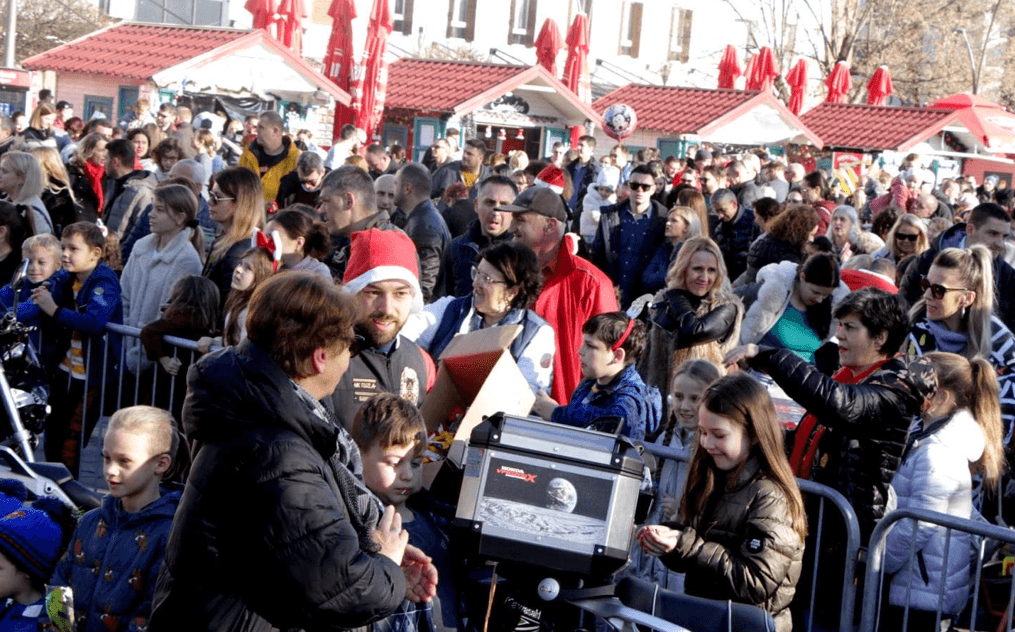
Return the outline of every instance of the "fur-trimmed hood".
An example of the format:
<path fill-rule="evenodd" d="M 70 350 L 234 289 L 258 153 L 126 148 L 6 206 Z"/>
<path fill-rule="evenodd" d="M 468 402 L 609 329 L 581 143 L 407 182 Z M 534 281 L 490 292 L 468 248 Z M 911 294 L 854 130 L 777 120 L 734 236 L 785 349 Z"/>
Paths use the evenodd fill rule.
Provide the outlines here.
<path fill-rule="evenodd" d="M 786 310 L 797 274 L 798 264 L 791 262 L 782 262 L 765 266 L 759 271 L 756 286 L 756 292 L 746 291 L 743 296 L 747 308 L 741 326 L 740 338 L 741 344 L 758 343 L 778 321 Z M 832 294 L 832 303 L 833 309 L 850 291 L 848 286 L 840 280 L 839 285 Z M 756 300 L 749 302 L 749 294 L 756 294 Z M 834 332 L 835 326 L 834 319 L 829 331 Z"/>

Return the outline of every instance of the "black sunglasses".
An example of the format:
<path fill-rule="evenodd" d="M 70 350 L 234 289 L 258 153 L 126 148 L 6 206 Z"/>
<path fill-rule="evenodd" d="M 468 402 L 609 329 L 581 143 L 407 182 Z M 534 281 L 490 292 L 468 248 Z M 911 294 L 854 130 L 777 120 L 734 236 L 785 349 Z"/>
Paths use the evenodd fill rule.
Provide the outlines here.
<path fill-rule="evenodd" d="M 922 278 L 920 284 L 921 290 L 925 293 L 929 289 L 933 298 L 937 300 L 942 300 L 947 292 L 956 291 L 969 291 L 969 288 L 951 288 L 938 284 L 931 284 L 927 278 Z"/>
<path fill-rule="evenodd" d="M 918 238 L 919 234 L 906 234 L 896 233 L 895 239 L 905 241 L 911 242 L 915 242 Z"/>
<path fill-rule="evenodd" d="M 628 184 L 629 188 L 633 191 L 647 191 L 651 189 L 654 185 L 654 183 L 648 183 L 630 182 L 629 180 Z"/>

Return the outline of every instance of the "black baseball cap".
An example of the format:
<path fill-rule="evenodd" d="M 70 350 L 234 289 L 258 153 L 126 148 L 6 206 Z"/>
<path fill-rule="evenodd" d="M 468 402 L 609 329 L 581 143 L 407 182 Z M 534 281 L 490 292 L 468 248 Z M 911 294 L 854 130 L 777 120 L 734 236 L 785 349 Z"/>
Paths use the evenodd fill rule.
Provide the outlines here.
<path fill-rule="evenodd" d="M 72 104 L 69 102 L 65 101 L 61 101 L 57 103 L 56 110 L 60 110 L 68 108 L 73 108 Z"/>
<path fill-rule="evenodd" d="M 536 185 L 527 189 L 515 198 L 511 205 L 496 206 L 494 210 L 513 213 L 533 212 L 563 222 L 567 221 L 568 214 L 562 197 L 548 187 Z"/>

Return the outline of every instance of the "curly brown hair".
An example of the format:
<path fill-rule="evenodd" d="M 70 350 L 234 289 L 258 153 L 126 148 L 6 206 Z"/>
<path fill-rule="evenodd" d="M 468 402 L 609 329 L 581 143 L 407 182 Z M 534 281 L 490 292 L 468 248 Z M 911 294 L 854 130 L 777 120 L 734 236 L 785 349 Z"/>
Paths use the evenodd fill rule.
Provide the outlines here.
<path fill-rule="evenodd" d="M 787 205 L 785 210 L 778 214 L 767 226 L 769 232 L 773 237 L 789 243 L 801 251 L 810 238 L 813 231 L 819 224 L 819 217 L 812 206 L 804 204 Z"/>

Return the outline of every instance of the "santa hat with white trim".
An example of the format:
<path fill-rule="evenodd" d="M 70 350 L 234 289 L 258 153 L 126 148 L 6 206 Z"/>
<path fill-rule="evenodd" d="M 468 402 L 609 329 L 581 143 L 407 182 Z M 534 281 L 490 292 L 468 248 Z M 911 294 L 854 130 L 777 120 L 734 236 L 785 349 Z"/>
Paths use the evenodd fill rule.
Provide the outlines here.
<path fill-rule="evenodd" d="M 413 289 L 413 300 L 411 310 L 414 314 L 422 310 L 423 300 L 419 279 L 418 259 L 415 245 L 406 234 L 398 230 L 383 230 L 372 228 L 365 231 L 353 232 L 351 239 L 348 261 L 343 278 L 343 289 L 348 293 L 357 294 L 369 284 L 386 281 L 404 281 Z"/>
<path fill-rule="evenodd" d="M 546 186 L 559 195 L 564 193 L 565 179 L 563 170 L 554 164 L 550 164 L 539 172 L 533 186 Z"/>

